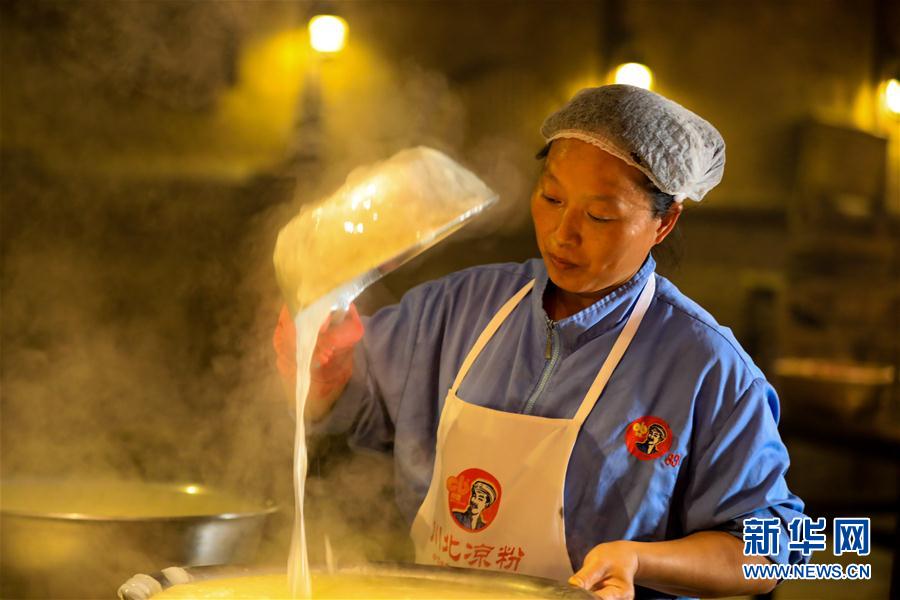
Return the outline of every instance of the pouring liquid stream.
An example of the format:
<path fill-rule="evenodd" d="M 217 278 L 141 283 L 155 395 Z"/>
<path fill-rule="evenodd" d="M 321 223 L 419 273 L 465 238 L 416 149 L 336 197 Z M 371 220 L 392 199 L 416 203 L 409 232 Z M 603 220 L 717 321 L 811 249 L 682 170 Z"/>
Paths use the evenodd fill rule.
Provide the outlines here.
<path fill-rule="evenodd" d="M 334 310 L 339 314 L 345 312 L 362 287 L 351 285 L 325 297 L 300 311 L 295 317 L 295 323 L 297 346 L 297 381 L 295 405 L 294 482 L 295 512 L 287 570 L 289 587 L 292 598 L 312 598 L 312 589 L 305 529 L 304 507 L 305 482 L 307 477 L 308 461 L 304 413 L 311 383 L 310 370 L 320 327 Z"/>
<path fill-rule="evenodd" d="M 295 322 L 297 337 L 297 383 L 295 404 L 294 477 L 295 514 L 288 563 L 288 574 L 289 586 L 292 598 L 310 598 L 312 593 L 304 521 L 304 497 L 308 463 L 304 414 L 306 402 L 310 386 L 310 366 L 319 328 L 329 312 L 329 307 L 322 303 L 316 303 L 296 315 Z"/>

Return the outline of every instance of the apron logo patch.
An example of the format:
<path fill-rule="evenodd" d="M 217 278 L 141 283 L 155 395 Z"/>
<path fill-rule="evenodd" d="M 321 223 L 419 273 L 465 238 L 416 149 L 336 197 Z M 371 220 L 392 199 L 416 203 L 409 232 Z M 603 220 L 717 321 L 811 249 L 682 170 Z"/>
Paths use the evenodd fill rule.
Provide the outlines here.
<path fill-rule="evenodd" d="M 630 453 L 641 460 L 652 460 L 665 455 L 671 447 L 673 440 L 671 429 L 665 421 L 657 417 L 651 416 L 643 416 L 629 424 L 625 433 L 625 443 Z"/>
<path fill-rule="evenodd" d="M 501 496 L 501 487 L 497 479 L 489 473 L 483 470 L 475 468 L 471 468 L 463 471 L 456 476 L 452 476 L 447 479 L 446 485 L 448 492 L 448 506 L 450 515 L 455 523 L 464 530 L 471 532 L 478 532 L 488 527 L 493 521 L 499 509 Z"/>

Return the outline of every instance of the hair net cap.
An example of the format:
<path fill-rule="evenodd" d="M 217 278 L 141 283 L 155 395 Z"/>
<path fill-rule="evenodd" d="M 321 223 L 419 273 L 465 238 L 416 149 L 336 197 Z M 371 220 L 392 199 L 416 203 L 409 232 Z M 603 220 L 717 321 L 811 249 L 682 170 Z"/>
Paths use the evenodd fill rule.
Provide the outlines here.
<path fill-rule="evenodd" d="M 580 90 L 566 105 L 545 119 L 540 131 L 548 143 L 560 138 L 574 138 L 595 145 L 642 171 L 661 191 L 673 195 L 678 203 L 688 198 L 699 202 L 722 179 L 725 161 L 725 143 L 718 131 L 708 122 L 680 105 L 656 93 L 633 86 L 618 84 Z"/>

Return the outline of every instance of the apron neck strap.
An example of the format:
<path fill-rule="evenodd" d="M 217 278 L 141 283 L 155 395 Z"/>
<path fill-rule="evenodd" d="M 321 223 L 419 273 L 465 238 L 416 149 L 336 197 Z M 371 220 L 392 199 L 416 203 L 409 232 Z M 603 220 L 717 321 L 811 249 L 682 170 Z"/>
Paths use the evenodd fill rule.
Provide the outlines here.
<path fill-rule="evenodd" d="M 532 279 L 504 304 L 481 333 L 472 349 L 470 350 L 457 374 L 452 386 L 451 391 L 455 394 L 475 360 L 506 318 L 534 286 L 535 280 Z"/>
<path fill-rule="evenodd" d="M 617 338 L 608 356 L 583 400 L 574 420 L 580 427 L 593 409 L 606 386 L 612 374 L 631 342 L 654 296 L 656 284 L 656 278 L 655 273 L 651 273 L 623 329 Z"/>

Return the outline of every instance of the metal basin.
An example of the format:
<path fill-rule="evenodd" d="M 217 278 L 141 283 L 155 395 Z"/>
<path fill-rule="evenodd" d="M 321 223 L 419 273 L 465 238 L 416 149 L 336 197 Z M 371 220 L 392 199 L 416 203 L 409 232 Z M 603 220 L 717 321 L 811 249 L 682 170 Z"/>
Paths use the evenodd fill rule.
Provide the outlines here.
<path fill-rule="evenodd" d="M 585 590 L 549 579 L 491 571 L 417 565 L 375 563 L 368 565 L 327 571 L 312 569 L 313 596 L 318 599 L 352 599 L 438 598 L 445 600 L 472 598 L 498 600 L 507 598 L 588 599 L 595 597 Z M 262 600 L 286 597 L 287 584 L 284 570 L 268 570 L 226 566 L 222 567 L 172 567 L 153 574 L 135 576 L 119 588 L 119 599 L 124 600 L 140 600 L 174 598 L 252 598 Z"/>
<path fill-rule="evenodd" d="M 9 598 L 110 598 L 118 585 L 131 574 L 156 568 L 160 564 L 218 564 L 254 561 L 265 521 L 277 508 L 195 484 L 171 484 L 107 480 L 62 482 L 16 480 L 3 482 L 0 508 L 0 597 Z"/>

